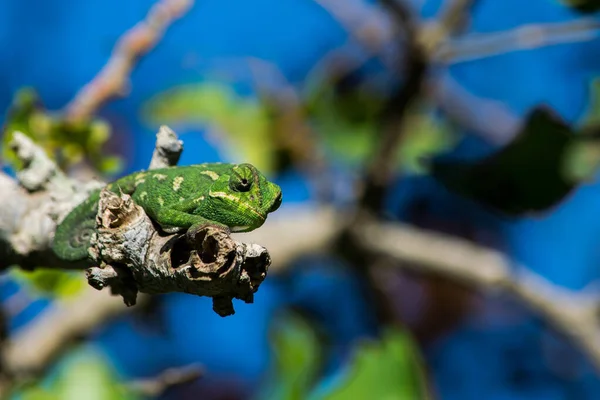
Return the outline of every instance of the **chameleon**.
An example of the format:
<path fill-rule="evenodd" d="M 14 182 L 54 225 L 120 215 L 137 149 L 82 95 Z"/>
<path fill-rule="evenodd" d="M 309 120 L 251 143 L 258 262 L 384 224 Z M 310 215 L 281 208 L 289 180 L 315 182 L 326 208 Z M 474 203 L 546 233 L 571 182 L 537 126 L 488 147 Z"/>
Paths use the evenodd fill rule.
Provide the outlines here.
<path fill-rule="evenodd" d="M 280 207 L 282 200 L 282 191 L 278 185 L 270 181 L 251 164 L 204 163 L 186 166 L 177 166 L 138 172 L 126 176 L 106 185 L 107 189 L 117 194 L 122 193 L 131 195 L 134 202 L 143 208 L 147 215 L 166 232 L 170 233 L 186 229 L 190 232 L 205 226 L 215 226 L 229 232 L 249 232 L 262 226 L 268 215 Z M 88 249 L 91 243 L 91 238 L 96 228 L 96 217 L 101 189 L 97 189 L 90 194 L 87 199 L 74 208 L 57 227 L 52 244 L 52 250 L 61 260 L 76 261 L 88 258 Z"/>

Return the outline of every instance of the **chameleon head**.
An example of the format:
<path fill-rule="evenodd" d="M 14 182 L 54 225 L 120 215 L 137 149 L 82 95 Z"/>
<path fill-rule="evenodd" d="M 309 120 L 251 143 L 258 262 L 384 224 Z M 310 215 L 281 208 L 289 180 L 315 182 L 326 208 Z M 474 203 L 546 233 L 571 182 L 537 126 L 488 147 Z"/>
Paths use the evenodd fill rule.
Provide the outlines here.
<path fill-rule="evenodd" d="M 271 182 L 251 164 L 239 164 L 232 166 L 231 170 L 214 181 L 208 194 L 208 203 L 213 215 L 211 218 L 230 227 L 233 232 L 248 232 L 261 226 L 265 221 L 268 214 L 277 210 L 282 203 L 282 193 L 279 186 Z"/>

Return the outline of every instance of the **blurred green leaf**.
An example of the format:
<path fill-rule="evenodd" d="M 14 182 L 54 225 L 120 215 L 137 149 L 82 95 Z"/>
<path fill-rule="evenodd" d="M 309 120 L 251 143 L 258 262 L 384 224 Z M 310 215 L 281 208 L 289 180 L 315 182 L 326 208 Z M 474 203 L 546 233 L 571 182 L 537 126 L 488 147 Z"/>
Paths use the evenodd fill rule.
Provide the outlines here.
<path fill-rule="evenodd" d="M 370 399 L 377 400 L 421 400 L 430 398 L 427 391 L 421 358 L 416 345 L 407 332 L 396 328 L 390 328 L 384 334 L 380 342 L 369 341 L 359 344 L 354 355 L 352 362 L 343 378 L 329 393 L 311 397 L 311 399 L 334 400 Z"/>
<path fill-rule="evenodd" d="M 318 377 L 321 367 L 321 346 L 317 334 L 307 321 L 298 315 L 290 313 L 286 313 L 277 319 L 271 332 L 271 342 L 273 349 L 274 357 L 266 385 L 257 397 L 262 400 L 304 400 Z"/>
<path fill-rule="evenodd" d="M 58 163 L 61 168 L 65 169 L 87 159 L 93 167 L 103 173 L 113 173 L 118 165 L 114 163 L 105 164 L 103 160 L 106 156 L 103 148 L 111 134 L 110 126 L 105 122 L 99 119 L 88 121 L 68 121 L 59 113 L 52 113 L 46 110 L 34 89 L 30 88 L 24 88 L 16 92 L 11 106 L 8 111 L 3 129 L 3 145 L 2 156 L 5 161 L 17 169 L 22 168 L 9 145 L 15 130 L 19 130 L 31 138 L 42 148 L 46 151 L 49 157 Z"/>
<path fill-rule="evenodd" d="M 450 149 L 456 144 L 457 136 L 449 124 L 437 118 L 425 108 L 421 107 L 418 111 L 411 113 L 408 117 L 403 127 L 403 134 L 397 157 L 399 165 L 400 163 L 403 171 L 408 172 L 422 174 L 428 172 L 421 160 L 426 156 L 430 157 L 433 155 L 441 153 Z"/>
<path fill-rule="evenodd" d="M 85 287 L 85 283 L 84 278 L 80 271 L 60 271 L 53 269 L 49 269 L 39 268 L 33 271 L 26 271 L 16 268 L 11 270 L 11 275 L 35 295 L 52 298 L 65 298 L 76 294 Z"/>
<path fill-rule="evenodd" d="M 345 162 L 356 165 L 363 164 L 372 154 L 379 134 L 381 113 L 385 98 L 360 88 L 348 88 L 340 89 L 339 85 L 323 84 L 325 85 L 314 85 L 313 93 L 309 94 L 306 106 L 309 112 L 310 117 L 326 148 L 333 156 Z M 419 160 L 425 155 L 436 154 L 452 147 L 455 141 L 454 133 L 448 124 L 437 118 L 423 105 L 417 105 L 411 110 L 403 126 L 398 128 L 402 133 L 402 139 L 396 155 L 396 166 L 407 172 L 416 173 L 425 173 L 424 169 Z"/>
<path fill-rule="evenodd" d="M 569 181 L 564 172 L 564 163 L 567 158 L 570 147 L 576 140 L 576 135 L 555 112 L 545 107 L 537 107 L 526 117 L 524 125 L 513 140 L 506 146 L 489 156 L 474 161 L 441 157 L 436 157 L 430 160 L 430 169 L 432 176 L 450 190 L 469 198 L 487 207 L 507 215 L 517 216 L 532 212 L 544 211 L 556 205 L 570 193 L 578 182 Z"/>
<path fill-rule="evenodd" d="M 57 374 L 38 386 L 23 390 L 20 394 L 23 400 L 134 400 L 139 398 L 129 391 L 120 381 L 106 359 L 98 352 L 89 350 L 78 351 L 59 365 Z"/>
<path fill-rule="evenodd" d="M 20 399 L 23 400 L 58 400 L 57 394 L 54 394 L 48 391 L 41 388 L 31 388 L 24 391 L 21 395 Z"/>
<path fill-rule="evenodd" d="M 578 141 L 569 146 L 565 159 L 564 170 L 565 177 L 571 181 L 581 182 L 586 181 L 591 181 L 596 174 L 600 165 L 600 140 L 588 141 Z"/>
<path fill-rule="evenodd" d="M 375 110 L 363 111 L 355 116 L 352 111 L 356 108 L 360 109 L 360 103 L 373 104 L 366 101 L 366 95 L 361 96 L 349 94 L 349 99 L 344 102 L 344 95 L 329 82 L 318 85 L 313 85 L 315 89 L 307 95 L 305 106 L 310 119 L 326 149 L 335 157 L 351 164 L 360 164 L 372 153 L 376 131 Z"/>
<path fill-rule="evenodd" d="M 569 146 L 564 164 L 564 173 L 567 179 L 577 182 L 592 180 L 596 174 L 600 165 L 600 79 L 596 78 L 591 81 L 590 86 L 590 94 L 587 108 L 585 112 L 578 122 L 579 131 L 576 140 Z"/>
<path fill-rule="evenodd" d="M 575 9 L 580 12 L 585 13 L 591 13 L 600 10 L 600 0 L 561 0 L 564 4 Z"/>
<path fill-rule="evenodd" d="M 216 82 L 203 82 L 173 88 L 155 96 L 144 105 L 142 117 L 149 123 L 156 125 L 184 123 L 189 124 L 197 124 L 202 127 L 211 126 L 215 128 L 224 135 L 227 146 L 225 150 L 231 152 L 240 158 L 249 161 L 267 173 L 273 171 L 275 162 L 275 149 L 276 145 L 271 131 L 269 110 L 255 99 L 239 95 L 227 84 Z"/>

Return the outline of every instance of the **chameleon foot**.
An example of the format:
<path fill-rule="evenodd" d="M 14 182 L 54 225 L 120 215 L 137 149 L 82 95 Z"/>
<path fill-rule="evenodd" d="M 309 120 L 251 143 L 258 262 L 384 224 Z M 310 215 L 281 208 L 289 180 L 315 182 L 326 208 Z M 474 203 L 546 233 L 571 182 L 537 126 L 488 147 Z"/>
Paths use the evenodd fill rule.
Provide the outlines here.
<path fill-rule="evenodd" d="M 232 232 L 228 226 L 215 223 L 204 223 L 202 224 L 194 225 L 189 228 L 186 233 L 186 238 L 189 243 L 196 243 L 203 240 L 206 235 L 208 230 L 212 228 L 218 230 L 223 231 L 227 236 Z"/>

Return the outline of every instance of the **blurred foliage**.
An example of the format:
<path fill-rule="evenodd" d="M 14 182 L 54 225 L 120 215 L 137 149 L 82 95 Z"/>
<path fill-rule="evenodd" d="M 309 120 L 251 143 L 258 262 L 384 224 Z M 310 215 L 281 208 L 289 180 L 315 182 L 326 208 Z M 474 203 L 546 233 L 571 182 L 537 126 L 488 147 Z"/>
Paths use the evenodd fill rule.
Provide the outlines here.
<path fill-rule="evenodd" d="M 306 105 L 309 116 L 326 148 L 334 157 L 353 165 L 361 165 L 372 155 L 381 127 L 381 118 L 386 99 L 386 95 L 368 87 L 359 79 L 350 74 L 338 81 L 313 84 L 314 89 L 308 93 Z M 396 153 L 396 165 L 407 173 L 425 173 L 419 160 L 422 156 L 435 154 L 451 148 L 456 143 L 456 136 L 451 126 L 435 116 L 425 104 L 419 104 L 409 111 L 403 125 L 398 128 L 402 131 L 401 143 Z"/>
<path fill-rule="evenodd" d="M 24 88 L 16 92 L 11 106 L 8 111 L 3 129 L 3 149 L 2 156 L 5 162 L 17 169 L 22 167 L 9 145 L 15 130 L 19 130 L 31 138 L 47 152 L 48 156 L 56 162 L 64 170 L 85 160 L 90 163 L 93 168 L 104 174 L 114 174 L 122 168 L 122 162 L 119 157 L 107 155 L 103 152 L 103 148 L 111 134 L 110 126 L 102 120 L 96 119 L 89 121 L 69 121 L 58 113 L 51 113 L 45 109 L 37 93 L 31 88 Z"/>
<path fill-rule="evenodd" d="M 354 354 L 346 368 L 344 374 L 325 389 L 316 386 L 322 370 L 326 350 L 317 333 L 307 320 L 295 314 L 288 313 L 277 321 L 274 328 L 271 342 L 274 349 L 274 359 L 267 385 L 259 397 L 262 400 L 298 400 L 302 399 L 321 400 L 367 399 L 416 400 L 428 398 L 420 356 L 417 348 L 407 332 L 397 329 L 387 329 L 380 340 L 366 340 L 358 344 Z"/>
<path fill-rule="evenodd" d="M 396 328 L 386 330 L 379 342 L 364 342 L 358 346 L 346 376 L 330 393 L 319 398 L 325 400 L 376 399 L 395 400 L 415 400 L 431 398 L 427 392 L 422 360 L 415 344 L 407 332 Z"/>
<path fill-rule="evenodd" d="M 575 9 L 580 12 L 585 13 L 591 13 L 600 10 L 600 0 L 561 0 L 564 4 Z"/>
<path fill-rule="evenodd" d="M 597 172 L 600 165 L 600 79 L 596 78 L 590 83 L 590 97 L 587 109 L 577 125 L 580 129 L 581 140 L 574 143 L 569 149 L 564 167 L 565 169 L 565 174 L 569 179 L 577 181 L 589 181 L 593 179 Z"/>
<path fill-rule="evenodd" d="M 276 144 L 272 137 L 269 127 L 270 122 L 268 110 L 253 98 L 245 97 L 236 93 L 233 88 L 226 84 L 217 82 L 204 82 L 200 83 L 181 86 L 170 89 L 153 97 L 143 107 L 142 117 L 148 122 L 155 125 L 184 123 L 189 124 L 197 124 L 202 127 L 210 126 L 217 129 L 224 137 L 229 146 L 225 149 L 232 152 L 237 156 L 252 163 L 266 173 L 272 172 L 276 167 L 275 162 L 275 150 Z"/>
<path fill-rule="evenodd" d="M 546 107 L 537 107 L 528 114 L 522 127 L 513 140 L 507 145 L 491 155 L 477 160 L 471 161 L 446 157 L 435 157 L 429 162 L 432 176 L 450 190 L 506 215 L 517 216 L 532 212 L 545 211 L 562 201 L 573 189 L 577 183 L 566 179 L 563 167 L 571 145 L 576 141 L 576 136 L 570 127 L 566 125 L 554 111 Z"/>
<path fill-rule="evenodd" d="M 23 400 L 78 400 L 82 399 L 91 400 L 135 400 L 139 398 L 120 383 L 117 376 L 108 363 L 100 354 L 92 351 L 83 351 L 75 354 L 58 368 L 55 374 L 43 384 L 23 390 L 19 398 Z"/>
<path fill-rule="evenodd" d="M 322 358 L 322 350 L 318 335 L 308 321 L 296 314 L 287 313 L 277 318 L 271 331 L 270 342 L 273 348 L 274 357 L 269 378 L 258 399 L 265 400 L 295 400 L 306 399 L 312 387 L 318 380 L 321 368 Z"/>
<path fill-rule="evenodd" d="M 144 119 L 153 125 L 183 123 L 214 127 L 226 137 L 227 151 L 233 151 L 244 160 L 253 163 L 260 169 L 268 173 L 280 170 L 287 165 L 286 157 L 293 161 L 306 161 L 315 146 L 311 141 L 313 129 L 326 152 L 341 161 L 353 165 L 360 165 L 371 155 L 378 131 L 381 111 L 384 99 L 381 94 L 371 93 L 358 87 L 328 82 L 323 82 L 301 100 L 302 104 L 286 104 L 274 95 L 260 92 L 258 99 L 239 95 L 229 84 L 209 81 L 175 88 L 159 94 L 146 103 L 143 112 Z M 397 165 L 408 171 L 419 173 L 424 172 L 418 159 L 425 154 L 434 154 L 450 148 L 456 140 L 448 124 L 437 118 L 425 106 L 418 106 L 402 128 L 405 134 L 397 155 Z"/>
<path fill-rule="evenodd" d="M 33 271 L 25 271 L 18 268 L 14 268 L 10 271 L 12 277 L 34 295 L 50 298 L 64 298 L 72 296 L 78 293 L 85 287 L 86 283 L 80 271 L 61 271 L 53 269 L 49 269 L 39 268 Z"/>
<path fill-rule="evenodd" d="M 14 131 L 18 130 L 25 134 L 46 151 L 47 155 L 65 170 L 85 160 L 96 170 L 105 174 L 113 174 L 122 169 L 122 162 L 119 157 L 106 155 L 103 148 L 111 133 L 110 126 L 105 122 L 98 119 L 90 121 L 68 121 L 59 114 L 50 113 L 44 107 L 41 100 L 35 90 L 31 88 L 24 88 L 16 92 L 11 106 L 8 111 L 3 129 L 3 139 L 2 154 L 3 160 L 17 170 L 23 167 L 9 144 L 12 140 Z M 83 287 L 80 273 L 74 272 L 39 269 L 33 272 L 29 272 L 13 269 L 11 274 L 35 294 L 47 297 L 65 297 L 73 294 Z"/>

